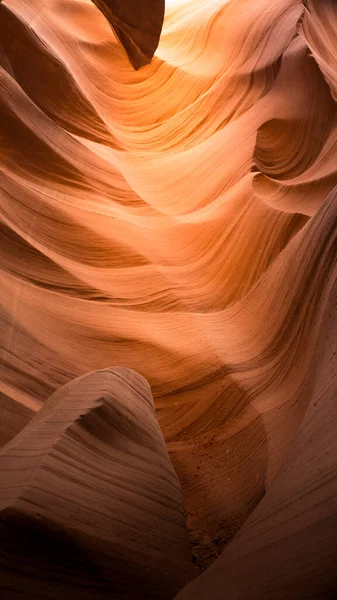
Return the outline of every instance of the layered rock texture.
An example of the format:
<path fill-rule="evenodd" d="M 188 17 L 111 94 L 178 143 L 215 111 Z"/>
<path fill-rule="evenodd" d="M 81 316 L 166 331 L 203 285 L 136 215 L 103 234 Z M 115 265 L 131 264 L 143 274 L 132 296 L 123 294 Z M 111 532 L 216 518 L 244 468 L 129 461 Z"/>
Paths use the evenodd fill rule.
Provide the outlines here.
<path fill-rule="evenodd" d="M 23 430 L 2 449 L 0 456 L 2 487 L 0 511 L 2 586 L 5 597 L 22 598 L 31 590 L 35 598 L 137 598 L 171 598 L 193 574 L 192 559 L 188 542 L 182 490 L 169 458 L 164 440 L 157 422 L 149 385 L 137 373 L 124 369 L 108 369 L 78 378 L 57 391 Z"/>
<path fill-rule="evenodd" d="M 0 5 L 1 192 L 0 213 L 0 432 L 1 522 L 0 588 L 6 600 L 88 598 L 205 600 L 303 600 L 337 598 L 337 49 L 337 3 L 332 0 L 166 0 L 165 13 L 162 1 L 4 0 Z"/>

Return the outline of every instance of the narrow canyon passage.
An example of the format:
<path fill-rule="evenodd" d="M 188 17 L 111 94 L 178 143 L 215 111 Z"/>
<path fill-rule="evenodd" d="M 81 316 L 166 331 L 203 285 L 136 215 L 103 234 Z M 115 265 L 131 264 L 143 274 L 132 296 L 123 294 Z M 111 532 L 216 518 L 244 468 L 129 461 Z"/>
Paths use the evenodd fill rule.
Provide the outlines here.
<path fill-rule="evenodd" d="M 177 0 L 132 2 L 77 0 L 1 0 L 0 5 L 0 100 L 1 104 L 0 237 L 0 589 L 5 600 L 82 598 L 179 599 L 305 600 L 337 597 L 337 65 L 337 3 L 333 0 Z"/>

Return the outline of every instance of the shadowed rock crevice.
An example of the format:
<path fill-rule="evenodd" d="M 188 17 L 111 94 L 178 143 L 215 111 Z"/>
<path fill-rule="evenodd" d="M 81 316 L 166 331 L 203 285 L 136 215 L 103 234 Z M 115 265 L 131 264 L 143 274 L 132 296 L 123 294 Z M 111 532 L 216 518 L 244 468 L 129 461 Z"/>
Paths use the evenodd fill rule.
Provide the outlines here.
<path fill-rule="evenodd" d="M 150 62 L 158 45 L 164 19 L 165 5 L 165 0 L 93 0 L 94 4 L 99 8 L 108 20 L 110 24 L 127 53 L 130 61 L 136 70 Z"/>

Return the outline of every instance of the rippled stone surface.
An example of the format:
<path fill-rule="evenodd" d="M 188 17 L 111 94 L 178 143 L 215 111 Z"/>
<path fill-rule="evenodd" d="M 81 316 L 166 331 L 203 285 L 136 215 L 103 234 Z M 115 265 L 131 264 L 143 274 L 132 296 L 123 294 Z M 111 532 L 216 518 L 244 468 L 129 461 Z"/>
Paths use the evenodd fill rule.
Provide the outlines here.
<path fill-rule="evenodd" d="M 113 558 L 121 543 L 125 551 L 119 568 L 98 562 L 102 589 L 113 581 L 118 594 L 145 597 L 172 597 L 185 585 L 179 598 L 302 599 L 335 598 L 336 483 L 335 454 L 337 147 L 337 6 L 333 0 L 167 0 L 161 33 L 159 1 L 149 29 L 140 2 L 132 13 L 125 12 L 130 3 L 67 0 L 4 0 L 0 5 L 1 192 L 0 213 L 0 370 L 2 458 L 39 426 L 38 442 L 47 442 L 36 454 L 26 446 L 11 458 L 34 463 L 57 447 L 41 424 L 55 393 L 63 395 L 67 383 L 84 376 L 100 385 L 100 374 L 132 369 L 133 416 L 130 441 L 145 425 L 137 411 L 149 383 L 156 411 L 147 412 L 159 454 L 172 483 L 170 494 L 150 461 L 134 471 L 132 483 L 141 495 L 140 469 L 164 497 L 176 498 L 171 536 L 145 570 L 146 537 L 128 551 L 124 529 L 118 543 L 112 540 L 106 555 Z M 101 470 L 97 449 L 105 432 L 112 474 L 116 449 L 114 445 L 115 403 L 123 407 L 123 385 L 107 408 L 91 406 L 96 392 L 71 401 L 67 391 L 62 402 L 75 416 L 69 431 L 94 429 L 95 446 L 91 469 Z M 21 499 L 20 487 L 4 510 L 7 544 L 29 526 L 26 511 L 9 508 Z M 67 507 L 48 515 L 50 532 L 61 525 L 65 536 L 74 525 L 72 500 L 67 497 Z M 166 517 L 154 527 L 137 518 L 143 502 L 135 501 L 124 528 L 136 525 L 155 537 L 167 528 Z M 25 597 L 8 574 L 3 587 L 10 600 Z M 69 474 L 65 468 L 62 476 L 48 473 L 50 490 L 63 488 Z M 99 535 L 100 515 L 91 515 L 88 547 Z M 85 485 L 86 467 L 82 467 L 74 461 L 76 492 Z M 11 546 L 10 570 L 25 563 L 14 554 L 26 551 L 17 543 Z M 94 560 L 86 562 L 87 594 L 95 583 Z M 3 479 L 18 476 L 6 457 Z M 84 432 L 79 443 L 83 456 L 90 452 Z M 35 594 L 42 575 L 36 559 Z M 126 582 L 128 559 L 136 575 Z M 89 406 L 79 421 L 76 415 L 83 402 Z M 124 408 L 118 408 L 118 423 L 124 420 Z M 104 498 L 100 475 L 97 492 Z M 68 441 L 67 428 L 59 439 Z M 21 478 L 29 468 L 20 466 Z"/>

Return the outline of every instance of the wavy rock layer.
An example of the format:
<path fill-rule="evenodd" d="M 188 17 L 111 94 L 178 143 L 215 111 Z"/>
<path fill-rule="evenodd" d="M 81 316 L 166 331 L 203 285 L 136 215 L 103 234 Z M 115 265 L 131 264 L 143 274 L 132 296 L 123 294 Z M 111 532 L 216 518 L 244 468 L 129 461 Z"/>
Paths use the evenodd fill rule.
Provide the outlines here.
<path fill-rule="evenodd" d="M 336 267 L 337 183 L 337 7 L 334 0 L 207 0 L 168 0 L 160 43 L 151 63 L 135 73 L 104 15 L 88 0 L 6 0 L 0 6 L 1 111 L 5 118 L 0 150 L 3 168 L 1 175 L 0 272 L 1 382 L 6 420 L 12 424 L 2 437 L 3 445 L 24 427 L 52 392 L 75 377 L 116 364 L 137 371 L 150 382 L 162 432 L 184 493 L 190 541 L 198 572 L 209 566 L 252 513 L 261 510 L 261 552 L 268 534 L 268 513 L 284 501 L 277 480 L 292 494 L 294 484 L 302 486 L 303 510 L 307 496 L 310 523 L 296 543 L 310 546 L 313 525 L 320 522 L 309 489 L 320 478 L 314 465 L 306 487 L 291 460 L 294 447 L 309 457 L 306 423 L 316 397 L 332 411 L 333 391 L 321 375 L 334 373 L 335 361 L 324 340 L 334 325 Z M 202 591 L 214 575 L 213 598 L 233 595 L 241 563 L 234 541 L 200 581 Z M 262 582 L 256 573 L 256 595 L 273 596 L 279 582 L 285 598 L 285 582 L 275 569 L 285 559 L 284 548 L 278 547 L 276 527 L 270 575 Z M 315 571 L 326 578 L 324 593 L 331 593 L 330 557 L 316 554 Z M 238 558 L 227 588 L 222 578 L 232 546 Z M 309 592 L 294 585 L 299 572 L 289 567 L 289 598 Z M 318 437 L 334 413 L 313 417 Z M 332 482 L 328 526 L 334 531 L 333 514 L 337 512 Z M 261 572 L 260 553 L 243 567 Z M 304 578 L 310 582 L 309 554 L 303 551 Z M 296 477 L 292 484 L 282 470 L 286 459 Z M 245 545 L 250 529 L 242 529 L 238 543 Z M 182 594 L 198 593 L 198 580 Z M 324 465 L 334 482 L 333 462 Z M 237 598 L 249 592 L 239 585 Z"/>
<path fill-rule="evenodd" d="M 260 503 L 234 539 L 210 568 L 177 596 L 177 600 L 202 600 L 207 597 L 211 600 L 226 598 L 233 600 L 282 600 L 333 599 L 337 597 L 336 559 L 337 555 L 337 440 L 336 436 L 337 426 L 337 288 L 335 267 L 334 282 L 329 291 L 312 366 L 311 384 L 307 392 L 310 403 L 295 440 L 277 477 Z M 335 235 L 331 249 L 336 256 L 336 218 L 335 214 Z"/>
<path fill-rule="evenodd" d="M 0 555 L 1 571 L 0 587 L 4 598 L 25 598 L 29 589 L 34 593 L 34 598 L 160 598 L 171 598 L 192 575 L 192 559 L 188 543 L 182 492 L 168 455 L 163 437 L 157 422 L 149 386 L 137 373 L 124 369 L 110 369 L 81 377 L 58 390 L 24 429 L 0 453 L 0 469 L 2 474 L 0 506 L 1 551 Z"/>

